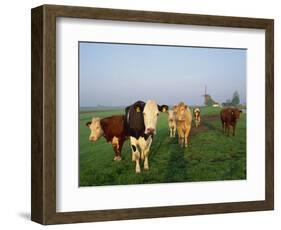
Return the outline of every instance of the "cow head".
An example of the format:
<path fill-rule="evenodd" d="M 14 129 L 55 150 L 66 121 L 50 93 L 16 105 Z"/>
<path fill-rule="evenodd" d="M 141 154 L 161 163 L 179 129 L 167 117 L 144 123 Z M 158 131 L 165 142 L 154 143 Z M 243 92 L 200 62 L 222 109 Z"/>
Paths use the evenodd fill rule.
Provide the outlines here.
<path fill-rule="evenodd" d="M 97 141 L 103 134 L 103 132 L 100 121 L 100 118 L 95 118 L 94 116 L 91 121 L 86 123 L 86 125 L 90 128 L 91 132 L 89 138 L 90 141 Z"/>
<path fill-rule="evenodd" d="M 232 118 L 235 120 L 239 120 L 240 119 L 240 115 L 242 112 L 242 110 L 235 108 L 236 109 L 232 109 L 231 115 L 232 113 Z"/>
<path fill-rule="evenodd" d="M 159 113 L 162 112 L 167 112 L 168 108 L 168 106 L 166 105 L 159 106 L 154 100 L 149 100 L 145 103 L 141 103 L 137 102 L 132 106 L 134 106 L 134 110 L 138 113 L 142 113 L 143 114 L 143 118 L 145 129 L 145 134 L 149 134 L 151 135 L 156 134 L 156 127 Z"/>
<path fill-rule="evenodd" d="M 173 109 L 176 115 L 177 120 L 180 121 L 184 121 L 186 117 L 186 113 L 188 106 L 186 105 L 182 102 L 181 102 L 176 106 L 174 106 L 174 109 Z"/>
<path fill-rule="evenodd" d="M 199 108 L 195 108 L 193 112 L 195 117 L 196 120 L 200 115 L 200 109 Z"/>
<path fill-rule="evenodd" d="M 168 113 L 168 120 L 171 122 L 175 121 L 175 112 L 173 110 L 169 110 Z"/>

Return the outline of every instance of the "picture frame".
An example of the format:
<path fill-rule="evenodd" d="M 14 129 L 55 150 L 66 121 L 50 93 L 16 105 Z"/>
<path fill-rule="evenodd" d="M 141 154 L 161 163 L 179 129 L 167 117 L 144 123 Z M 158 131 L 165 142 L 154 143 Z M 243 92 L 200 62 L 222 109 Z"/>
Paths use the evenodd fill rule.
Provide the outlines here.
<path fill-rule="evenodd" d="M 49 5 L 44 5 L 32 9 L 31 14 L 32 32 L 32 47 L 31 51 L 32 57 L 32 131 L 31 184 L 31 220 L 43 224 L 59 224 L 83 222 L 103 221 L 133 219 L 181 216 L 210 214 L 240 212 L 274 210 L 274 71 L 274 21 L 270 19 L 249 18 L 235 17 L 156 12 L 125 10 L 69 6 Z M 265 30 L 265 147 L 265 200 L 215 203 L 153 207 L 143 207 L 84 211 L 56 212 L 56 188 L 57 184 L 56 177 L 56 96 L 56 44 L 56 21 L 58 17 L 135 22 L 158 23 L 165 25 L 171 24 L 216 27 L 245 28 Z"/>

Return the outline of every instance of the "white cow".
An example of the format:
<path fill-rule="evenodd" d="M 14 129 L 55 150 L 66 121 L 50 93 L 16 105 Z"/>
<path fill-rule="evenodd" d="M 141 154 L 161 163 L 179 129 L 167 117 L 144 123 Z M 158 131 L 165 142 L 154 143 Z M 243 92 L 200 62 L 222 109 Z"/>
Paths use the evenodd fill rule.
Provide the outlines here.
<path fill-rule="evenodd" d="M 175 137 L 176 133 L 176 115 L 174 111 L 173 110 L 169 110 L 168 113 L 168 123 L 170 131 L 170 137 L 172 137 L 170 138 Z"/>

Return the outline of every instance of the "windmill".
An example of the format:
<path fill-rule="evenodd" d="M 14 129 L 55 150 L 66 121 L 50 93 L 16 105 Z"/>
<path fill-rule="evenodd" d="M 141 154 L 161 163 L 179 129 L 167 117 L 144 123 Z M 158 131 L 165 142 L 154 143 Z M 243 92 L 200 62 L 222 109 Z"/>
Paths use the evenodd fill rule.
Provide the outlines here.
<path fill-rule="evenodd" d="M 204 97 L 204 104 L 208 106 L 211 106 L 215 104 L 219 104 L 217 103 L 213 100 L 209 94 L 207 94 L 207 87 L 205 84 L 205 92 L 202 96 Z"/>

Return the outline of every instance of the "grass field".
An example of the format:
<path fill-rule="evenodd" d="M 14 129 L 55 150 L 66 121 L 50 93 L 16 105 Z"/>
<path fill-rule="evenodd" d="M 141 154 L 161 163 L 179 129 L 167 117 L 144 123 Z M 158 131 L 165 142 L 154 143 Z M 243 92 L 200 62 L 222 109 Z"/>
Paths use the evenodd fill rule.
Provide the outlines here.
<path fill-rule="evenodd" d="M 220 108 L 206 107 L 201 108 L 201 125 L 198 129 L 193 125 L 191 129 L 190 144 L 188 148 L 182 149 L 178 144 L 177 138 L 170 138 L 167 120 L 167 114 L 163 113 L 159 116 L 157 128 L 157 134 L 153 139 L 149 157 L 150 170 L 145 172 L 141 166 L 142 171 L 139 175 L 135 173 L 135 164 L 131 159 L 130 140 L 126 141 L 123 147 L 121 161 L 113 161 L 114 153 L 111 144 L 108 144 L 103 137 L 96 142 L 90 142 L 88 139 L 90 131 L 85 125 L 93 116 L 102 117 L 106 117 L 111 115 L 124 114 L 123 110 L 101 111 L 86 111 L 80 112 L 80 143 L 79 162 L 80 186 L 109 185 L 134 184 L 160 183 L 202 181 L 231 180 L 246 179 L 246 113 L 242 114 L 237 126 L 236 132 L 236 136 L 227 137 L 222 133 L 219 115 Z"/>

